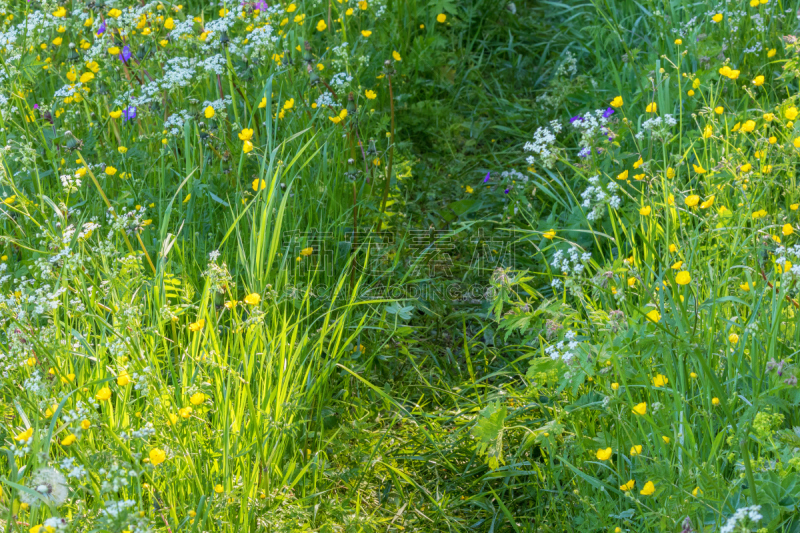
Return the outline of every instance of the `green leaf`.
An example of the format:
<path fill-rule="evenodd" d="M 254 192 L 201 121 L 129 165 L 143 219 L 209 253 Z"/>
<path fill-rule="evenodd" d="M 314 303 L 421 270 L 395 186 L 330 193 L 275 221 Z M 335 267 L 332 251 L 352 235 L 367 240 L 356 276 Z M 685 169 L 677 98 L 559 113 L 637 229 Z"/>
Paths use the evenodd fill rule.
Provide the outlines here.
<path fill-rule="evenodd" d="M 498 401 L 495 401 L 490 403 L 480 411 L 477 421 L 471 432 L 473 436 L 478 442 L 477 446 L 478 452 L 482 455 L 486 455 L 487 463 L 491 469 L 497 468 L 500 463 L 504 463 L 502 454 L 503 448 L 502 442 L 505 418 L 507 413 L 506 406 Z"/>

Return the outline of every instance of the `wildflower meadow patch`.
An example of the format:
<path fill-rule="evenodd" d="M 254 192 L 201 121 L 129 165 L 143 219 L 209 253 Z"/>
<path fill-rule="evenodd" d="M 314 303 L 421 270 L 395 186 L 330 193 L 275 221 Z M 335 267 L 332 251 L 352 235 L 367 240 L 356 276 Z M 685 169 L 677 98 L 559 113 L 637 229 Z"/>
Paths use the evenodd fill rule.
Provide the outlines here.
<path fill-rule="evenodd" d="M 536 532 L 800 532 L 800 327 L 800 190 L 796 179 L 800 156 L 800 5 L 778 1 L 637 3 L 363 0 L 233 3 L 0 0 L 0 448 L 0 527 L 11 533 L 493 531 Z"/>

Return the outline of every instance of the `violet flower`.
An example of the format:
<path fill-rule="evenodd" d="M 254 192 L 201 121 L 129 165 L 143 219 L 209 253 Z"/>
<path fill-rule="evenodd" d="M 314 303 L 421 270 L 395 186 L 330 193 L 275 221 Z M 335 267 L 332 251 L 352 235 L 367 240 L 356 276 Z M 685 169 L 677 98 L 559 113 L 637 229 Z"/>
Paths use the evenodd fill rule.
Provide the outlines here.
<path fill-rule="evenodd" d="M 127 64 L 129 61 L 131 57 L 131 53 L 129 45 L 125 45 L 122 50 L 118 57 L 122 61 Z"/>
<path fill-rule="evenodd" d="M 124 121 L 128 121 L 133 119 L 137 116 L 137 112 L 136 107 L 130 106 L 123 110 Z"/>
<path fill-rule="evenodd" d="M 106 30 L 106 25 L 105 21 L 102 21 L 97 31 L 97 36 L 99 36 L 103 34 Z"/>

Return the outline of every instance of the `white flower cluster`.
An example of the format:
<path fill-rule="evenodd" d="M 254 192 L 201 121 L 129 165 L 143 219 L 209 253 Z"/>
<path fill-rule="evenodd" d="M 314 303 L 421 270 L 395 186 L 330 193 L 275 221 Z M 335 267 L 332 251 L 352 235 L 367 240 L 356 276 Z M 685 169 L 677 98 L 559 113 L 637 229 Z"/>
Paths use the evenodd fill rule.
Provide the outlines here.
<path fill-rule="evenodd" d="M 591 260 L 591 254 L 587 253 L 579 254 L 579 250 L 573 247 L 566 252 L 563 250 L 558 250 L 554 255 L 551 264 L 556 272 L 578 276 L 582 275 L 585 269 L 585 263 Z"/>
<path fill-rule="evenodd" d="M 505 182 L 512 182 L 514 183 L 519 182 L 524 184 L 529 181 L 529 177 L 515 169 L 512 169 L 507 171 L 503 171 L 500 175 L 501 180 Z"/>
<path fill-rule="evenodd" d="M 81 400 L 78 400 L 74 408 L 61 414 L 61 419 L 65 425 L 71 425 L 70 431 L 79 437 L 83 429 L 80 424 L 85 420 L 94 421 L 97 417 L 97 411 L 98 403 L 95 398 L 91 397 L 87 400 L 88 404 Z"/>
<path fill-rule="evenodd" d="M 333 75 L 330 80 L 330 84 L 334 87 L 341 89 L 345 89 L 349 86 L 353 79 L 353 77 L 345 72 L 340 72 Z"/>
<path fill-rule="evenodd" d="M 134 533 L 147 533 L 151 531 L 148 522 L 143 513 L 137 513 L 133 512 L 138 504 L 133 500 L 122 500 L 118 501 L 110 500 L 104 502 L 104 508 L 100 512 L 101 521 L 105 527 L 104 529 L 115 531 L 125 530 Z"/>
<path fill-rule="evenodd" d="M 643 122 L 641 126 L 642 129 L 636 134 L 636 138 L 640 140 L 644 139 L 644 132 L 648 131 L 654 139 L 664 141 L 669 138 L 671 128 L 677 125 L 677 120 L 670 114 L 665 114 L 663 117 L 659 116 L 654 117 Z"/>
<path fill-rule="evenodd" d="M 240 53 L 243 57 L 261 58 L 267 55 L 275 49 L 275 44 L 280 39 L 274 34 L 271 25 L 265 25 L 254 28 L 246 37 L 247 43 L 242 46 Z"/>
<path fill-rule="evenodd" d="M 561 131 L 561 124 L 556 121 L 552 121 L 550 127 L 539 127 L 534 134 L 533 140 L 526 143 L 523 149 L 527 152 L 531 152 L 536 155 L 528 156 L 526 159 L 529 165 L 533 165 L 537 156 L 541 159 L 546 168 L 553 168 L 557 158 L 557 150 L 553 149 L 556 141 L 556 134 Z"/>
<path fill-rule="evenodd" d="M 614 181 L 609 181 L 604 189 L 600 183 L 600 177 L 596 175 L 589 179 L 590 186 L 581 193 L 582 202 L 581 206 L 588 212 L 586 216 L 589 221 L 593 221 L 601 219 L 605 215 L 607 203 L 614 209 L 618 209 L 621 205 L 622 201 L 618 195 L 614 194 L 619 187 Z"/>
<path fill-rule="evenodd" d="M 564 339 L 556 344 L 548 346 L 545 350 L 545 354 L 553 360 L 560 360 L 569 365 L 571 362 L 578 354 L 574 351 L 578 348 L 579 344 L 575 339 L 577 335 L 570 329 L 565 335 Z"/>
<path fill-rule="evenodd" d="M 789 275 L 800 276 L 800 245 L 795 245 L 789 247 L 781 246 L 776 249 L 777 257 L 775 261 L 777 265 L 780 265 L 784 275 Z M 787 262 L 792 265 L 792 262 L 786 257 L 788 256 L 794 260 L 794 264 L 788 269 L 785 268 Z"/>
<path fill-rule="evenodd" d="M 116 518 L 121 515 L 126 514 L 128 510 L 134 508 L 137 503 L 133 500 L 112 501 L 104 501 L 104 509 L 100 510 L 100 515 Z"/>
<path fill-rule="evenodd" d="M 76 479 L 80 481 L 86 476 L 87 472 L 83 465 L 77 464 L 75 462 L 75 457 L 66 457 L 61 461 L 60 465 L 61 469 L 67 472 L 67 478 L 71 478 Z"/>
<path fill-rule="evenodd" d="M 148 365 L 140 372 L 134 372 L 132 375 L 132 380 L 134 383 L 134 390 L 141 392 L 146 392 L 149 386 L 148 379 L 151 373 L 151 369 Z"/>
<path fill-rule="evenodd" d="M 120 437 L 122 440 L 141 439 L 146 440 L 150 437 L 156 434 L 156 432 L 152 423 L 153 422 L 149 422 L 144 426 L 137 430 L 132 431 L 129 436 L 125 431 L 121 432 Z"/>
<path fill-rule="evenodd" d="M 70 194 L 78 191 L 82 183 L 81 178 L 76 174 L 66 174 L 64 175 L 60 175 L 60 180 L 65 193 Z"/>
<path fill-rule="evenodd" d="M 316 103 L 318 108 L 329 107 L 338 107 L 338 105 L 333 99 L 331 95 L 327 92 L 324 92 L 317 98 Z"/>
<path fill-rule="evenodd" d="M 216 54 L 209 57 L 199 63 L 198 65 L 200 69 L 207 73 L 211 73 L 221 75 L 226 72 L 227 64 L 226 59 L 220 54 Z"/>
<path fill-rule="evenodd" d="M 720 533 L 733 533 L 737 530 L 737 526 L 741 523 L 746 524 L 748 520 L 752 522 L 759 522 L 763 518 L 760 512 L 761 507 L 757 505 L 756 506 L 740 508 L 728 519 L 724 526 L 720 529 Z"/>
<path fill-rule="evenodd" d="M 139 474 L 135 470 L 130 470 L 114 462 L 108 469 L 102 468 L 98 470 L 98 474 L 104 478 L 101 485 L 101 490 L 103 493 L 112 492 L 117 492 L 129 485 L 129 478 L 133 477 L 137 478 Z"/>
<path fill-rule="evenodd" d="M 232 104 L 232 96 L 225 96 L 224 98 L 213 101 L 206 101 L 202 104 L 202 108 L 211 107 L 218 113 L 223 112 L 228 108 L 226 107 Z"/>
<path fill-rule="evenodd" d="M 608 119 L 611 115 L 608 110 L 599 109 L 580 116 L 575 117 L 570 121 L 573 128 L 577 130 L 581 133 L 580 146 L 585 149 L 597 144 L 597 137 L 608 135 Z"/>
<path fill-rule="evenodd" d="M 179 110 L 168 117 L 163 126 L 164 130 L 167 130 L 169 135 L 177 136 L 181 134 L 185 124 L 191 117 L 191 114 L 185 110 Z"/>

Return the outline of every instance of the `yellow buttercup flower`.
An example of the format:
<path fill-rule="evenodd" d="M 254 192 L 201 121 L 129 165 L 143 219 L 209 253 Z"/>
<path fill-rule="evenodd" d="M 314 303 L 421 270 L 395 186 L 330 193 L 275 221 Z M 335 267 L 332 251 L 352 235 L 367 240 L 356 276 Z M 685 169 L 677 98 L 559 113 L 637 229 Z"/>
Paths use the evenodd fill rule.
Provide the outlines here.
<path fill-rule="evenodd" d="M 631 447 L 630 451 L 630 455 L 632 456 L 636 456 L 641 454 L 642 452 L 643 446 L 641 445 L 635 445 Z"/>
<path fill-rule="evenodd" d="M 640 492 L 641 495 L 647 496 L 652 495 L 655 491 L 655 487 L 652 481 L 647 481 L 646 483 Z"/>
<path fill-rule="evenodd" d="M 96 395 L 96 399 L 100 401 L 106 401 L 110 399 L 112 393 L 111 392 L 110 388 L 106 387 L 104 387 L 100 389 Z"/>
<path fill-rule="evenodd" d="M 657 103 L 653 102 L 652 102 L 646 106 L 646 112 L 651 113 L 656 113 L 657 111 Z"/>
<path fill-rule="evenodd" d="M 694 195 L 694 194 L 686 197 L 684 201 L 685 203 L 688 207 L 692 207 L 696 206 L 699 202 L 700 198 L 699 195 Z"/>
<path fill-rule="evenodd" d="M 788 236 L 793 234 L 794 233 L 794 229 L 792 225 L 788 223 L 782 226 L 782 232 L 784 236 Z"/>
<path fill-rule="evenodd" d="M 693 164 L 693 168 L 695 172 L 699 174 L 703 174 L 707 172 L 704 168 L 700 165 Z"/>
<path fill-rule="evenodd" d="M 372 32 L 373 31 L 367 30 L 362 30 L 361 33 L 363 37 L 367 38 L 371 36 Z"/>
<path fill-rule="evenodd" d="M 679 285 L 686 285 L 690 283 L 691 281 L 691 276 L 689 272 L 687 271 L 680 271 L 676 276 L 676 283 Z"/>
<path fill-rule="evenodd" d="M 616 96 L 610 103 L 611 106 L 615 108 L 619 108 L 620 107 L 624 104 L 623 99 L 621 96 Z"/>
<path fill-rule="evenodd" d="M 618 180 L 625 180 L 628 178 L 629 172 L 627 169 L 626 170 L 619 174 L 617 177 Z"/>
<path fill-rule="evenodd" d="M 64 446 L 68 446 L 74 443 L 77 439 L 77 437 L 73 434 L 67 434 L 60 442 L 60 444 Z"/>
<path fill-rule="evenodd" d="M 798 110 L 796 107 L 792 106 L 784 111 L 784 117 L 788 120 L 792 121 L 796 119 L 798 115 Z"/>
<path fill-rule="evenodd" d="M 14 437 L 14 440 L 21 442 L 26 441 L 32 437 L 34 431 L 33 427 L 29 427 L 29 428 L 22 432 L 18 434 Z"/>
<path fill-rule="evenodd" d="M 215 111 L 213 107 L 209 105 L 209 106 L 206 107 L 204 111 L 204 115 L 206 119 L 210 119 L 214 117 L 215 115 Z"/>
<path fill-rule="evenodd" d="M 635 414 L 640 415 L 645 415 L 647 411 L 647 404 L 646 402 L 642 402 L 633 407 L 632 410 Z"/>
<path fill-rule="evenodd" d="M 201 392 L 197 392 L 190 397 L 190 402 L 191 404 L 196 406 L 201 404 L 205 402 L 206 396 Z"/>
<path fill-rule="evenodd" d="M 439 13 L 436 18 L 437 22 L 442 23 L 444 23 L 446 20 L 446 15 L 442 13 Z"/>
<path fill-rule="evenodd" d="M 739 340 L 739 336 L 735 333 L 731 333 L 728 337 L 728 341 L 732 344 L 737 344 Z"/>
<path fill-rule="evenodd" d="M 720 401 L 717 397 L 713 397 L 715 398 L 712 398 L 712 403 L 714 406 L 718 406 L 720 405 Z"/>
<path fill-rule="evenodd" d="M 155 449 L 150 450 L 149 455 L 150 463 L 155 466 L 156 466 L 164 462 L 166 458 L 166 453 L 162 450 L 158 448 L 153 448 Z"/>
<path fill-rule="evenodd" d="M 252 189 L 255 191 L 262 190 L 266 188 L 266 184 L 265 180 L 257 178 L 253 180 L 252 185 Z"/>
<path fill-rule="evenodd" d="M 624 484 L 619 486 L 619 489 L 624 492 L 630 491 L 634 487 L 635 483 L 635 481 L 631 479 L 631 480 Z"/>
<path fill-rule="evenodd" d="M 393 53 L 392 54 L 395 61 L 402 61 L 402 59 L 400 55 L 397 51 L 393 51 Z"/>
<path fill-rule="evenodd" d="M 543 233 L 543 237 L 549 240 L 551 240 L 556 236 L 556 232 L 553 228 Z"/>
<path fill-rule="evenodd" d="M 376 92 L 368 89 L 365 92 L 365 94 L 366 98 L 371 100 L 376 98 Z"/>
<path fill-rule="evenodd" d="M 257 305 L 261 302 L 261 298 L 260 294 L 256 293 L 251 293 L 244 298 L 244 302 L 249 305 Z"/>
<path fill-rule="evenodd" d="M 648 216 L 650 215 L 652 210 L 651 206 L 645 206 L 639 209 L 639 214 L 643 216 Z"/>
<path fill-rule="evenodd" d="M 763 75 L 759 75 L 753 80 L 753 84 L 757 86 L 761 86 L 764 84 L 765 78 Z"/>
<path fill-rule="evenodd" d="M 658 374 L 652 378 L 652 382 L 654 387 L 664 387 L 667 383 L 668 385 L 669 381 L 667 377 L 660 373 Z"/>
<path fill-rule="evenodd" d="M 204 319 L 200 319 L 197 321 L 192 323 L 188 326 L 191 332 L 198 332 L 202 330 L 205 324 L 205 320 Z"/>
<path fill-rule="evenodd" d="M 316 27 L 317 31 L 321 32 L 327 29 L 327 25 L 324 20 L 320 19 L 317 24 Z"/>
<path fill-rule="evenodd" d="M 609 447 L 605 449 L 598 449 L 596 453 L 596 456 L 598 460 L 605 461 L 611 458 L 613 452 L 611 447 Z"/>
<path fill-rule="evenodd" d="M 716 23 L 720 23 L 723 19 L 723 15 L 720 13 L 718 13 L 712 16 L 712 20 Z"/>

